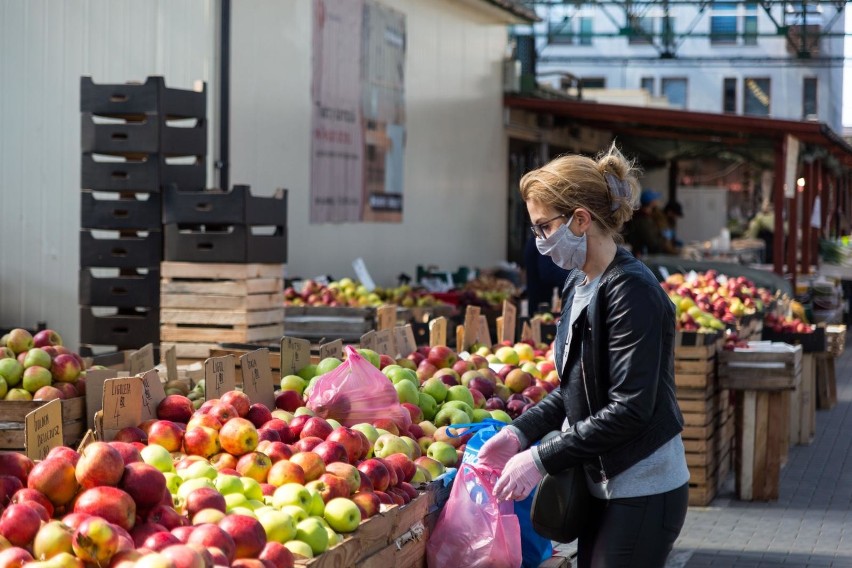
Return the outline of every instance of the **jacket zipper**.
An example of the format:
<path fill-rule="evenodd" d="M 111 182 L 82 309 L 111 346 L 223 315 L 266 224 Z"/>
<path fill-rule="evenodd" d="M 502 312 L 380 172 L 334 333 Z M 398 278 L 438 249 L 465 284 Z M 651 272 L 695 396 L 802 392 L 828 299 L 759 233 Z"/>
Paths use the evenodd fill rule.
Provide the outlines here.
<path fill-rule="evenodd" d="M 590 414 L 593 412 L 591 407 L 589 394 L 587 385 L 586 378 L 584 363 L 584 351 L 582 339 L 581 340 L 581 371 L 583 384 L 589 410 Z M 603 482 L 607 483 L 608 479 L 604 467 L 603 461 L 601 456 L 597 456 L 600 464 L 600 471 L 602 478 Z"/>

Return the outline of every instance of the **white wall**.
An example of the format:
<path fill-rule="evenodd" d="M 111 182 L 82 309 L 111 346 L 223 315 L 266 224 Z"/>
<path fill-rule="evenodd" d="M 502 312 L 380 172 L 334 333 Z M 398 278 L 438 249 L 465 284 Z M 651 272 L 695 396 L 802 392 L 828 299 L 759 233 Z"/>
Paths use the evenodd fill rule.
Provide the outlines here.
<path fill-rule="evenodd" d="M 407 143 L 404 160 L 403 222 L 399 224 L 309 224 L 311 32 L 311 1 L 287 2 L 256 0 L 233 3 L 231 119 L 231 183 L 249 183 L 258 194 L 269 194 L 277 187 L 289 187 L 289 275 L 308 277 L 328 273 L 336 277 L 355 276 L 350 262 L 361 255 L 379 285 L 394 284 L 400 271 L 414 276 L 417 264 L 434 264 L 453 271 L 460 265 L 490 266 L 506 257 L 506 144 L 502 121 L 501 65 L 507 34 L 505 26 L 486 18 L 482 13 L 449 0 L 384 0 L 385 4 L 407 14 L 408 47 L 405 74 Z"/>
<path fill-rule="evenodd" d="M 164 75 L 170 87 L 191 88 L 195 80 L 213 81 L 214 60 L 215 3 L 210 0 L 147 0 L 143 2 L 135 0 L 3 0 L 0 4 L 0 204 L 0 326 L 33 326 L 43 320 L 62 334 L 67 344 L 76 348 L 78 341 L 78 284 L 80 208 L 80 136 L 79 83 L 81 75 L 91 75 L 97 83 L 140 81 L 149 75 Z"/>

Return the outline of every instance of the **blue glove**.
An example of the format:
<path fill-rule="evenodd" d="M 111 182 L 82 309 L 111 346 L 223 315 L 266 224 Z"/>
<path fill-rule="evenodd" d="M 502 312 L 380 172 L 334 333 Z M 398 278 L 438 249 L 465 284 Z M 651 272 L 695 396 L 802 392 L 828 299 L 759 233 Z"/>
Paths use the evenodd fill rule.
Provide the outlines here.
<path fill-rule="evenodd" d="M 500 500 L 524 500 L 536 487 L 543 477 L 536 464 L 531 449 L 522 452 L 511 458 L 505 466 L 501 475 L 494 488 L 494 495 Z"/>
<path fill-rule="evenodd" d="M 509 459 L 520 451 L 521 445 L 517 435 L 508 428 L 504 428 L 488 440 L 482 447 L 477 457 L 477 461 L 478 465 L 489 467 L 496 470 L 501 471 L 504 467 Z"/>

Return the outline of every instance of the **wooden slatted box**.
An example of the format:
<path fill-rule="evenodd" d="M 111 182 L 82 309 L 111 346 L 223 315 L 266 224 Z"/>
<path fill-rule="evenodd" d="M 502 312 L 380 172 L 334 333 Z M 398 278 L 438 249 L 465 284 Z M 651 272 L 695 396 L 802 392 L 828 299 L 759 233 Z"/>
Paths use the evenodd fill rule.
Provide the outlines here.
<path fill-rule="evenodd" d="M 0 401 L 0 450 L 25 452 L 25 444 L 24 424 L 26 415 L 44 405 L 48 401 Z M 82 438 L 86 429 L 86 397 L 77 397 L 69 399 L 61 400 L 62 414 L 63 443 L 67 446 L 75 447 Z"/>

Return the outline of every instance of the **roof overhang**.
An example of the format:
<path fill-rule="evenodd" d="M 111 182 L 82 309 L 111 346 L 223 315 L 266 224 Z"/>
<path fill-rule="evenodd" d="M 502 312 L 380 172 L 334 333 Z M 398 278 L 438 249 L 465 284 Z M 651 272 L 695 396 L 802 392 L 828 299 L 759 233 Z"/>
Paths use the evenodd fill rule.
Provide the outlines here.
<path fill-rule="evenodd" d="M 456 0 L 456 1 L 492 15 L 497 23 L 508 24 L 528 24 L 540 21 L 534 10 L 526 7 L 516 0 Z"/>

